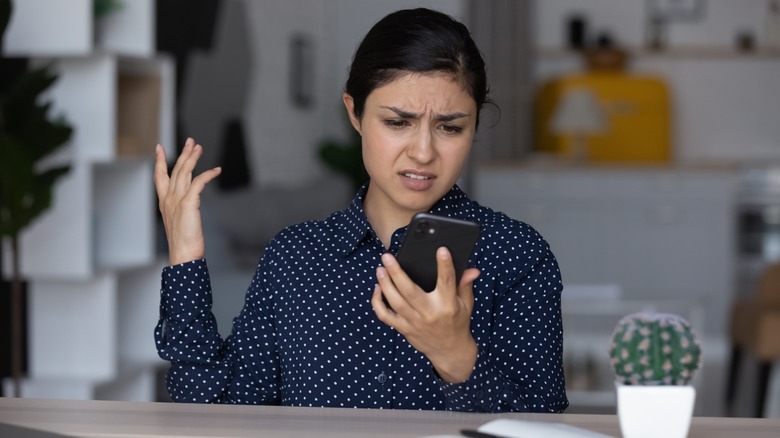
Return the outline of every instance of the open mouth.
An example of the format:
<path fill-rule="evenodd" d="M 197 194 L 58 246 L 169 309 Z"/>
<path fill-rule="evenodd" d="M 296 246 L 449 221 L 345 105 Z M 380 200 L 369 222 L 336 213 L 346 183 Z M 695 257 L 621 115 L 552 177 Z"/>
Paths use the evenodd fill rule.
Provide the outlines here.
<path fill-rule="evenodd" d="M 410 173 L 404 173 L 403 176 L 413 179 L 418 180 L 428 180 L 432 178 L 428 176 L 419 175 Z"/>

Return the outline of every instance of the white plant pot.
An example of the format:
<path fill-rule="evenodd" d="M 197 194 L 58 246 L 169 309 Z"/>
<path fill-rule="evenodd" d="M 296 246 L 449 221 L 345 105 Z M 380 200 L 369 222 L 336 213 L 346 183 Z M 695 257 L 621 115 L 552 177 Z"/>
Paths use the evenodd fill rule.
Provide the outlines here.
<path fill-rule="evenodd" d="M 662 386 L 624 385 L 616 382 L 619 422 L 623 438 L 653 438 L 657 437 L 672 438 L 683 438 L 687 437 L 693 412 L 695 400 L 695 388 L 689 385 L 681 386 L 670 385 Z"/>

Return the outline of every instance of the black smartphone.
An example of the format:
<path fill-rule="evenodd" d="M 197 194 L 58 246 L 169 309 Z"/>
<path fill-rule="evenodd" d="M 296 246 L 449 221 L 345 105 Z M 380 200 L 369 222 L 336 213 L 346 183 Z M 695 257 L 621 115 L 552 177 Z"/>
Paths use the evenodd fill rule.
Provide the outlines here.
<path fill-rule="evenodd" d="M 397 261 L 411 279 L 426 292 L 430 292 L 435 288 L 437 279 L 437 263 L 435 253 L 442 246 L 447 247 L 451 254 L 456 273 L 456 282 L 459 282 L 468 262 L 480 233 L 480 225 L 474 222 L 457 219 L 426 213 L 417 213 L 409 224 L 405 237 L 396 256 Z"/>

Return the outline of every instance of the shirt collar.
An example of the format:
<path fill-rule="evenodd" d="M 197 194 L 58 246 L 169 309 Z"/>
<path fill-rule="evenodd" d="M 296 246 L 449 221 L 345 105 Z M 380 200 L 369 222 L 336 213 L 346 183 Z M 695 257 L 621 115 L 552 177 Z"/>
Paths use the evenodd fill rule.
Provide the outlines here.
<path fill-rule="evenodd" d="M 371 228 L 369 224 L 363 207 L 363 203 L 368 186 L 368 182 L 360 188 L 348 207 L 342 211 L 343 222 L 340 232 L 340 240 L 339 244 L 343 257 L 352 252 L 367 235 L 370 235 Z"/>
<path fill-rule="evenodd" d="M 365 238 L 373 236 L 372 230 L 366 216 L 363 204 L 369 183 L 362 186 L 346 209 L 342 211 L 343 225 L 340 234 L 340 245 L 341 254 L 345 256 L 352 252 Z M 470 201 L 466 194 L 455 184 L 429 211 L 432 213 L 450 217 L 464 218 L 464 213 L 469 210 L 465 208 Z"/>
<path fill-rule="evenodd" d="M 431 213 L 454 218 L 467 219 L 465 216 L 469 209 L 467 208 L 469 203 L 471 202 L 467 195 L 455 184 L 442 198 L 433 205 L 429 212 Z"/>

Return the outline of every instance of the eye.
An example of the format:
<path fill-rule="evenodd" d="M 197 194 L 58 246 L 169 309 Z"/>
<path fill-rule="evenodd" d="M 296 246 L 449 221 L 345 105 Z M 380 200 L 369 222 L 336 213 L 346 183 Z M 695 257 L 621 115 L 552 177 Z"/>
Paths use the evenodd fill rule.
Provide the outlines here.
<path fill-rule="evenodd" d="M 444 131 L 445 133 L 450 134 L 460 134 L 463 130 L 463 128 L 459 126 L 455 125 L 447 124 L 443 124 L 445 125 L 441 125 L 440 129 Z"/>
<path fill-rule="evenodd" d="M 386 119 L 385 121 L 384 119 L 384 124 L 389 127 L 395 129 L 400 129 L 410 125 L 409 122 L 403 119 Z"/>

